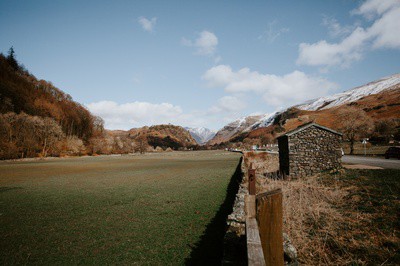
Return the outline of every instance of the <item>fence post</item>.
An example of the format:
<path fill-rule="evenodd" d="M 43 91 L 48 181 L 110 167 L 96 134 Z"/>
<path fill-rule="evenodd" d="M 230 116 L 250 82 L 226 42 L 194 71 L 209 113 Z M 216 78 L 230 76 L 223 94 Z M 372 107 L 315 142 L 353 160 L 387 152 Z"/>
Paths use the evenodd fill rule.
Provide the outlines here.
<path fill-rule="evenodd" d="M 248 174 L 249 192 L 250 195 L 255 195 L 256 193 L 256 174 L 255 169 L 252 169 L 252 162 L 248 170 Z"/>
<path fill-rule="evenodd" d="M 280 188 L 272 191 L 260 194 L 256 196 L 257 216 L 261 241 L 263 249 L 265 264 L 268 266 L 284 266 L 283 240 L 283 236 L 282 231 L 283 223 L 282 200 L 282 192 Z"/>

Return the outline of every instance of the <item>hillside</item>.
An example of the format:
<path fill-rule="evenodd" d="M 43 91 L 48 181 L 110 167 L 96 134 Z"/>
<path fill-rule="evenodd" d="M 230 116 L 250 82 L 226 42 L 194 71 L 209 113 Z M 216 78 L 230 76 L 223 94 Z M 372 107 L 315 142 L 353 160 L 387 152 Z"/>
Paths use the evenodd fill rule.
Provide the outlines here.
<path fill-rule="evenodd" d="M 379 80 L 371 82 L 362 86 L 357 87 L 344 92 L 325 97 L 321 97 L 296 106 L 295 107 L 302 110 L 314 111 L 333 108 L 339 106 L 356 101 L 367 96 L 376 94 L 393 89 L 397 88 L 400 83 L 400 74 L 396 74 L 388 77 L 383 78 Z"/>
<path fill-rule="evenodd" d="M 167 125 L 156 125 L 149 127 L 144 127 L 136 129 L 132 129 L 128 131 L 128 135 L 135 140 L 143 136 L 147 142 L 149 146 L 154 147 L 152 148 L 160 147 L 164 149 L 169 148 L 176 150 L 182 148 L 190 148 L 196 146 L 197 144 L 194 138 L 190 134 L 189 132 L 182 127 L 169 124 Z"/>
<path fill-rule="evenodd" d="M 380 119 L 400 119 L 400 74 L 396 74 L 341 93 L 312 100 L 306 102 L 289 108 L 281 112 L 264 115 L 252 124 L 245 128 L 238 130 L 229 124 L 217 133 L 216 136 L 222 135 L 227 137 L 217 139 L 215 138 L 208 143 L 213 144 L 217 144 L 221 142 L 235 142 L 253 139 L 259 139 L 266 136 L 270 137 L 279 135 L 286 131 L 293 129 L 302 124 L 307 122 L 314 121 L 322 125 L 336 129 L 340 127 L 337 123 L 338 113 L 343 106 L 352 106 L 360 109 L 366 112 L 368 116 L 376 121 Z"/>
<path fill-rule="evenodd" d="M 74 135 L 87 141 L 92 136 L 94 124 L 96 119 L 87 109 L 77 102 L 73 101 L 72 97 L 54 86 L 52 83 L 44 80 L 39 80 L 34 76 L 17 64 L 17 62 L 13 63 L 10 59 L 0 53 L 0 113 L 4 114 L 8 112 L 13 112 L 18 114 L 22 112 L 32 116 L 49 117 L 55 120 L 62 128 L 63 132 L 67 135 Z"/>
<path fill-rule="evenodd" d="M 82 105 L 74 101 L 71 96 L 57 88 L 50 82 L 38 79 L 27 71 L 15 58 L 12 47 L 7 57 L 0 53 L 0 159 L 42 156 L 68 154 L 73 153 L 77 154 L 86 153 L 86 148 L 90 146 L 90 139 L 103 131 L 103 123 L 102 119 L 94 116 Z"/>

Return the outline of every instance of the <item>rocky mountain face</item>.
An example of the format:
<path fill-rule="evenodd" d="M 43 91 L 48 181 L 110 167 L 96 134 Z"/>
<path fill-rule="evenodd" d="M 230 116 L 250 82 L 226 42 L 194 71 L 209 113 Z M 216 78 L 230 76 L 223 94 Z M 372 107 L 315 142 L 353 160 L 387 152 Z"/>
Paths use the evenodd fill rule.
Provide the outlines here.
<path fill-rule="evenodd" d="M 241 140 L 247 137 L 252 137 L 256 138 L 271 132 L 278 130 L 288 130 L 306 122 L 313 121 L 334 128 L 335 115 L 340 107 L 344 105 L 348 105 L 355 106 L 365 111 L 370 116 L 376 119 L 383 118 L 400 118 L 400 74 L 396 74 L 346 91 L 329 96 L 322 97 L 294 106 L 282 111 L 256 117 L 252 116 L 242 118 L 227 125 L 217 133 L 215 137 L 208 142 L 212 145 L 231 140 Z M 238 127 L 239 121 L 252 121 L 245 127 Z M 285 124 L 285 128 L 281 127 Z"/>
<path fill-rule="evenodd" d="M 204 127 L 194 128 L 185 127 L 185 128 L 195 140 L 198 144 L 202 145 L 206 143 L 215 136 L 216 132 Z"/>

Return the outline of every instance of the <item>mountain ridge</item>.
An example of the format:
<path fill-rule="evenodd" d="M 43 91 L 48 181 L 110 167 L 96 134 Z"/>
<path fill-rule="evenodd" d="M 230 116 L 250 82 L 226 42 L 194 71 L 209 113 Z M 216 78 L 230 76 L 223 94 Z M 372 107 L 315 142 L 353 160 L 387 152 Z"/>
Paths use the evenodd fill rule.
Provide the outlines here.
<path fill-rule="evenodd" d="M 310 100 L 304 102 L 287 108 L 281 111 L 263 115 L 255 122 L 244 129 L 240 130 L 232 127 L 231 125 L 237 121 L 245 119 L 252 116 L 243 117 L 225 126 L 215 134 L 220 138 L 210 140 L 208 144 L 212 145 L 228 141 L 231 139 L 241 139 L 240 135 L 247 133 L 251 134 L 251 132 L 271 126 L 279 121 L 291 118 L 290 116 L 305 115 L 309 112 L 324 112 L 348 104 L 352 104 L 356 105 L 357 101 L 362 101 L 363 99 L 372 95 L 378 95 L 392 90 L 396 90 L 400 89 L 400 73 L 385 77 L 351 89 L 338 93 Z M 369 106 L 369 109 L 377 108 L 379 107 Z M 291 110 L 296 113 L 288 114 Z M 391 103 L 393 107 L 397 103 Z M 397 96 L 389 96 L 393 98 Z M 295 110 L 299 110 L 299 112 L 293 111 Z M 391 114 L 392 117 L 395 114 Z M 232 128 L 231 131 L 228 130 Z"/>

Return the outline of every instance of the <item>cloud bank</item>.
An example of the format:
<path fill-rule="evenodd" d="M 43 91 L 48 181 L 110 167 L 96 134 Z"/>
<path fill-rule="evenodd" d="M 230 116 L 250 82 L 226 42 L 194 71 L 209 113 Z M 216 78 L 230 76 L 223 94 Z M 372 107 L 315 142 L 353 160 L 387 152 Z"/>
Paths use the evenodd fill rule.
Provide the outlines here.
<path fill-rule="evenodd" d="M 184 114 L 181 107 L 166 103 L 155 104 L 146 102 L 140 102 L 136 101 L 134 102 L 121 104 L 111 101 L 102 101 L 98 102 L 92 103 L 86 105 L 90 112 L 105 119 L 106 128 L 111 129 L 129 129 L 135 127 L 139 127 L 147 125 L 164 124 L 172 123 L 183 124 L 189 123 L 192 117 Z"/>
<path fill-rule="evenodd" d="M 339 42 L 331 43 L 325 40 L 321 40 L 315 43 L 301 43 L 299 46 L 299 55 L 296 64 L 303 65 L 330 67 L 334 66 L 347 67 L 352 63 L 361 59 L 366 50 L 384 48 L 400 49 L 400 1 L 396 0 L 368 0 L 361 5 L 358 9 L 352 11 L 351 14 L 361 16 L 365 20 L 373 21 L 371 26 L 364 28 L 359 26 L 350 31 L 348 27 L 341 27 L 335 20 L 331 21 L 325 20 L 324 23 L 329 25 L 331 33 L 338 35 L 346 34 L 344 38 Z"/>
<path fill-rule="evenodd" d="M 337 89 L 338 85 L 323 78 L 310 76 L 302 72 L 297 71 L 281 76 L 269 74 L 263 74 L 256 71 L 252 71 L 248 68 L 243 68 L 235 71 L 228 65 L 218 65 L 207 70 L 202 77 L 207 83 L 208 87 L 222 88 L 229 93 L 254 93 L 261 96 L 265 102 L 274 107 L 287 106 L 298 103 L 302 101 L 311 99 L 326 95 L 331 90 Z"/>

